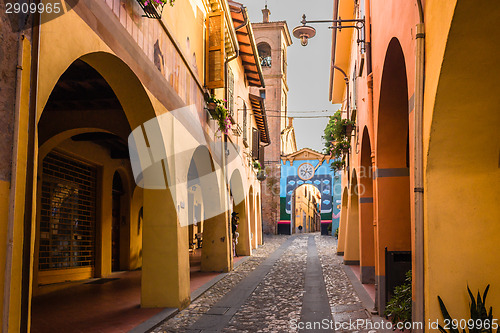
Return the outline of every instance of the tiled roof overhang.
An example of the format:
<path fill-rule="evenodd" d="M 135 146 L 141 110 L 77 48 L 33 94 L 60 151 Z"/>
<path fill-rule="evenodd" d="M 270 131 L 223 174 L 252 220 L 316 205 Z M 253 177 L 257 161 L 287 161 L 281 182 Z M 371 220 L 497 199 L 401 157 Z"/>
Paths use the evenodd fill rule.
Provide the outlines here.
<path fill-rule="evenodd" d="M 265 143 L 271 143 L 270 138 L 268 126 L 266 114 L 264 103 L 264 101 L 261 97 L 254 95 L 250 94 L 249 97 L 251 104 L 252 109 L 257 125 L 258 129 L 260 132 L 261 141 Z"/>
<path fill-rule="evenodd" d="M 252 27 L 249 21 L 246 7 L 237 2 L 229 1 L 229 4 L 239 46 L 239 54 L 244 68 L 247 81 L 250 86 L 261 87 L 265 87 L 262 70 L 256 44 L 253 33 Z"/>

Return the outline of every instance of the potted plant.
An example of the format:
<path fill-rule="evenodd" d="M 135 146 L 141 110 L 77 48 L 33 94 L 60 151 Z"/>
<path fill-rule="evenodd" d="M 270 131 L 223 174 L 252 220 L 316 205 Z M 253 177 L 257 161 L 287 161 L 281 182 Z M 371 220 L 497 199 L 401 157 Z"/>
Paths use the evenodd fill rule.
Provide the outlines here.
<path fill-rule="evenodd" d="M 231 122 L 228 111 L 225 106 L 225 100 L 218 99 L 212 94 L 207 100 L 207 109 L 213 119 L 217 121 L 218 125 L 218 129 L 225 134 L 229 134 L 228 133 L 231 127 Z"/>
<path fill-rule="evenodd" d="M 264 181 L 267 177 L 267 175 L 266 175 L 264 170 L 259 170 L 257 173 L 257 179 L 260 181 Z"/>
<path fill-rule="evenodd" d="M 325 152 L 333 155 L 339 157 L 340 155 L 348 153 L 349 138 L 353 129 L 355 125 L 355 122 L 347 119 L 343 119 L 341 115 L 341 111 L 339 110 L 331 117 L 325 129 L 323 138 L 325 141 Z"/>

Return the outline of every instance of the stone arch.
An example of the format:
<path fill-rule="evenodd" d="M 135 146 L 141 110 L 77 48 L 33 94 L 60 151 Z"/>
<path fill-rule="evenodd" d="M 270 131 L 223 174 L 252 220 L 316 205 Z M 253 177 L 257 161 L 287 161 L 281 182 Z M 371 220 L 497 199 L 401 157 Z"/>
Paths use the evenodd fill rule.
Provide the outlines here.
<path fill-rule="evenodd" d="M 379 107 L 376 119 L 376 169 L 375 173 L 376 203 L 376 257 L 375 270 L 377 287 L 376 305 L 382 314 L 387 300 L 387 294 L 385 289 L 387 274 L 389 274 L 392 281 L 400 279 L 404 279 L 404 275 L 394 271 L 387 272 L 385 262 L 385 251 L 411 251 L 410 175 L 409 132 L 408 84 L 405 60 L 402 48 L 397 38 L 393 38 L 390 42 L 386 53 L 382 75 L 379 103 Z"/>
<path fill-rule="evenodd" d="M 425 181 L 424 194 L 426 209 L 424 230 L 425 250 L 425 307 L 426 319 L 442 315 L 436 297 L 441 296 L 452 316 L 459 318 L 468 318 L 469 312 L 465 286 L 469 285 L 472 291 L 483 291 L 487 284 L 500 286 L 500 277 L 498 273 L 498 258 L 494 254 L 500 241 L 500 211 L 497 206 L 500 195 L 500 166 L 499 162 L 500 142 L 500 113 L 498 109 L 500 102 L 500 85 L 498 80 L 500 69 L 495 58 L 489 55 L 498 53 L 498 45 L 491 42 L 491 36 L 498 36 L 500 28 L 489 23 L 498 17 L 498 8 L 486 4 L 482 5 L 469 1 L 457 1 L 439 20 L 439 25 L 443 24 L 443 33 L 447 36 L 426 61 L 426 98 L 424 118 L 424 163 Z M 488 306 L 500 307 L 500 296 L 498 292 L 488 293 Z M 439 264 L 438 272 L 432 268 Z"/>
<path fill-rule="evenodd" d="M 353 169 L 352 173 L 350 191 L 349 189 L 348 210 L 346 228 L 346 235 L 344 257 L 344 264 L 349 265 L 359 265 L 360 261 L 360 241 L 359 232 L 360 234 L 359 225 L 359 189 L 357 175 L 357 170 Z"/>

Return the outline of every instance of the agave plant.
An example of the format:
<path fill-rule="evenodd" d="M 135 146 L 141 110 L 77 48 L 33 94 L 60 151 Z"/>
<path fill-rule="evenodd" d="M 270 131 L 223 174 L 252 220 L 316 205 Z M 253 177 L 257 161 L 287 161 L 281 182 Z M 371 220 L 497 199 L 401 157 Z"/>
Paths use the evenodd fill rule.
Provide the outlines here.
<path fill-rule="evenodd" d="M 476 299 L 467 285 L 467 289 L 470 299 L 469 309 L 470 311 L 470 321 L 467 321 L 468 333 L 493 333 L 493 322 L 492 307 L 489 308 L 489 312 L 486 308 L 486 298 L 490 285 L 485 288 L 482 298 L 478 290 L 477 298 Z M 440 325 L 438 325 L 439 331 L 442 333 L 467 333 L 464 327 L 460 332 L 458 325 L 453 325 L 454 321 L 456 323 L 461 321 L 454 320 L 449 313 L 442 299 L 438 296 L 441 311 L 447 325 L 448 331 Z M 472 325 L 468 324 L 472 321 Z"/>

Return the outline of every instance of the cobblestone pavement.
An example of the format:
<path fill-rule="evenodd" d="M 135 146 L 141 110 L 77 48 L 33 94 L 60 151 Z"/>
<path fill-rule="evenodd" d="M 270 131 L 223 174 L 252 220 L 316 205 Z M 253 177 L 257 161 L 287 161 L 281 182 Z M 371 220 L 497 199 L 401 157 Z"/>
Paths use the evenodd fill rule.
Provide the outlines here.
<path fill-rule="evenodd" d="M 229 291 L 242 280 L 252 271 L 258 266 L 286 240 L 290 236 L 270 236 L 264 235 L 264 245 L 253 251 L 252 257 L 251 257 L 228 274 L 197 299 L 187 308 L 180 312 L 175 316 L 152 331 L 156 333 L 171 332 L 180 333 L 185 332 L 187 328 L 195 322 Z"/>
<path fill-rule="evenodd" d="M 312 234 L 294 235 L 289 246 L 234 315 L 221 332 L 297 332 L 297 326 L 293 322 L 300 322 L 304 291 L 304 286 L 307 261 L 308 239 Z M 342 257 L 336 256 L 336 240 L 332 237 L 313 234 L 322 268 L 325 285 L 332 316 L 338 332 L 349 332 L 372 333 L 383 331 L 370 328 L 373 323 L 370 313 L 365 309 L 342 266 Z M 205 313 L 242 280 L 246 277 L 282 244 L 287 240 L 288 236 L 273 236 L 265 238 L 265 245 L 257 250 L 253 256 L 216 284 L 188 307 L 156 329 L 152 332 L 201 332 L 198 330 L 187 330 Z M 362 325 L 354 327 L 347 324 L 362 320 Z M 345 323 L 342 327 L 337 325 Z"/>
<path fill-rule="evenodd" d="M 299 321 L 302 303 L 307 254 L 307 246 L 308 240 L 307 236 L 300 236 L 293 241 L 284 254 L 265 278 L 247 301 L 230 322 L 228 327 L 222 332 L 296 332 L 297 330 L 290 328 L 290 321 L 293 320 Z"/>
<path fill-rule="evenodd" d="M 323 275 L 325 282 L 331 309 L 335 322 L 338 327 L 348 327 L 351 322 L 362 319 L 364 323 L 358 327 L 363 329 L 338 329 L 337 332 L 378 332 L 375 330 L 366 329 L 372 327 L 373 323 L 368 312 L 364 308 L 357 294 L 342 267 L 342 257 L 336 255 L 336 239 L 332 237 L 316 235 L 315 237 L 319 256 L 323 270 Z"/>

